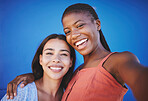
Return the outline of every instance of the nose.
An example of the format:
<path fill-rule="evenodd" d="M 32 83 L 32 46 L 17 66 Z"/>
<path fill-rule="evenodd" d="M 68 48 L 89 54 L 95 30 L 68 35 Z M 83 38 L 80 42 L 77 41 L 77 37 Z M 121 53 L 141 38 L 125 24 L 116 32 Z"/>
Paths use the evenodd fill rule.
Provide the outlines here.
<path fill-rule="evenodd" d="M 80 36 L 81 35 L 77 30 L 73 30 L 72 35 L 73 36 L 71 36 L 73 40 Z"/>
<path fill-rule="evenodd" d="M 53 57 L 52 62 L 57 63 L 61 62 L 60 61 L 59 56 L 57 55 Z"/>

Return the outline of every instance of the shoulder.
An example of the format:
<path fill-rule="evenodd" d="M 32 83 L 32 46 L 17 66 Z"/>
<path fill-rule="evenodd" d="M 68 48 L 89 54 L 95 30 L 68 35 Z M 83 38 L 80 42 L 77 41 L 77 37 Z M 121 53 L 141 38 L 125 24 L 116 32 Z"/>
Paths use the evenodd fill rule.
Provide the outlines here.
<path fill-rule="evenodd" d="M 123 51 L 125 52 L 119 52 L 113 55 L 112 57 L 114 64 L 118 65 L 116 64 L 123 64 L 131 62 L 129 63 L 134 62 L 140 63 L 139 62 L 139 61 L 137 57 L 132 53 L 128 51 Z"/>
<path fill-rule="evenodd" d="M 33 82 L 28 84 L 23 88 L 21 88 L 19 84 L 18 89 L 17 91 L 19 92 L 26 91 L 31 91 L 35 89 L 36 89 L 36 87 L 35 82 Z"/>
<path fill-rule="evenodd" d="M 139 61 L 137 57 L 132 53 L 128 51 L 123 51 L 125 52 L 116 52 L 110 56 L 107 60 L 104 65 L 106 66 L 104 67 L 110 68 L 114 70 L 116 70 L 116 66 L 118 68 L 124 66 L 126 64 L 134 62 L 135 63 L 139 63 Z"/>
<path fill-rule="evenodd" d="M 3 98 L 2 101 L 30 101 L 33 99 L 31 98 L 36 99 L 37 97 L 37 91 L 36 86 L 34 82 L 31 83 L 27 85 L 23 88 L 20 87 L 20 85 L 18 86 L 17 91 L 17 96 L 13 98 L 15 99 L 11 99 L 7 100 L 6 94 Z M 33 100 L 36 101 L 38 100 Z"/>
<path fill-rule="evenodd" d="M 122 77 L 122 74 L 131 75 L 131 72 L 133 76 L 134 75 L 140 73 L 139 71 L 142 69 L 143 69 L 143 67 L 140 63 L 138 59 L 133 53 L 126 51 L 122 52 L 120 52 L 113 55 L 112 58 L 113 65 L 114 69 L 115 72 L 116 70 L 116 73 L 120 74 Z"/>
<path fill-rule="evenodd" d="M 110 72 L 115 75 L 119 75 L 120 72 L 126 72 L 128 69 L 130 72 L 131 68 L 133 69 L 137 67 L 140 67 L 139 64 L 140 66 L 140 63 L 137 57 L 132 53 L 128 51 L 123 51 L 125 52 L 117 52 L 111 55 L 110 57 L 106 62 L 105 66 L 109 72 Z"/>

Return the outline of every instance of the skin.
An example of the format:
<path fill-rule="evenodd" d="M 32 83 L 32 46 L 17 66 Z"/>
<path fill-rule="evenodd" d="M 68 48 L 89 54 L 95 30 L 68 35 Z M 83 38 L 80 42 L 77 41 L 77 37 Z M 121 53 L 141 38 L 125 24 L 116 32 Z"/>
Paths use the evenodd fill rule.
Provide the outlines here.
<path fill-rule="evenodd" d="M 60 101 L 62 97 L 63 93 L 63 87 L 60 87 L 60 85 L 64 76 L 68 71 L 69 69 L 72 65 L 72 58 L 70 58 L 70 49 L 66 42 L 64 40 L 56 39 L 50 39 L 45 45 L 42 51 L 42 55 L 41 53 L 39 57 L 39 62 L 43 69 L 43 77 L 38 80 L 35 81 L 35 82 L 37 89 L 38 101 Z"/>
<path fill-rule="evenodd" d="M 99 31 L 101 28 L 99 19 L 95 20 L 91 20 L 91 15 L 87 13 L 89 12 L 86 12 L 82 13 L 72 13 L 65 15 L 62 21 L 64 29 L 68 43 L 78 51 L 84 58 L 84 64 L 77 68 L 79 69 L 80 68 L 84 69 L 85 68 L 92 68 L 98 66 L 98 65 L 102 59 L 110 53 L 109 51 L 105 50 L 100 41 Z M 107 60 L 103 65 L 103 66 L 123 87 L 125 84 L 125 83 L 132 89 L 133 93 L 137 100 L 142 101 L 144 101 L 148 99 L 148 85 L 148 68 L 146 68 L 142 65 L 139 62 L 139 61 L 135 55 L 131 53 L 126 51 L 126 52 L 117 53 L 110 56 Z M 77 46 L 76 44 L 82 40 L 86 40 L 81 45 Z"/>
<path fill-rule="evenodd" d="M 43 54 L 41 55 L 40 56 L 40 63 L 42 66 L 44 71 L 44 75 L 46 75 L 51 78 L 57 80 L 62 79 L 62 78 L 67 72 L 72 65 L 72 62 L 70 58 L 70 50 L 66 42 L 62 40 L 58 39 L 52 39 L 48 41 L 45 45 L 43 50 Z M 61 68 L 62 66 L 62 71 L 58 72 L 55 71 L 55 73 L 48 68 L 49 66 L 52 67 L 52 66 L 54 67 Z"/>
<path fill-rule="evenodd" d="M 81 65 L 82 70 L 84 68 L 92 68 L 97 66 L 103 58 L 109 54 L 111 52 L 109 52 L 105 50 L 100 42 L 99 33 L 99 31 L 101 28 L 99 19 L 91 21 L 91 14 L 90 16 L 86 16 L 88 15 L 87 11 L 86 13 L 72 13 L 68 14 L 64 17 L 62 21 L 63 21 L 64 32 L 66 33 L 66 37 L 69 44 L 77 50 L 84 58 L 84 63 L 85 64 Z M 143 101 L 147 99 L 148 99 L 147 95 L 148 93 L 148 88 L 147 86 L 148 82 L 147 77 L 148 79 L 148 68 L 146 68 L 139 63 L 139 61 L 135 55 L 129 52 L 120 52 L 122 53 L 118 53 L 111 55 L 109 59 L 104 63 L 103 67 L 111 74 L 112 74 L 115 79 L 116 79 L 123 87 L 125 82 L 132 90 L 137 100 Z M 77 42 L 86 38 L 88 40 L 80 46 L 83 47 L 79 49 L 79 46 L 76 45 L 76 41 Z"/>
<path fill-rule="evenodd" d="M 60 86 L 63 76 L 67 73 L 69 69 L 72 65 L 72 62 L 70 58 L 70 50 L 68 46 L 65 41 L 57 39 L 50 39 L 45 45 L 43 49 L 43 53 L 40 56 L 40 63 L 42 66 L 44 72 L 43 74 L 43 78 L 39 79 L 40 80 L 35 81 L 37 87 L 38 93 L 38 100 L 41 101 L 60 101 L 63 94 L 63 90 Z M 53 69 L 50 67 L 59 68 L 58 70 Z M 61 68 L 63 69 L 60 69 Z"/>
<path fill-rule="evenodd" d="M 37 88 L 38 96 L 38 100 L 41 101 L 60 101 L 63 94 L 63 90 L 60 86 L 63 76 L 67 73 L 69 69 L 72 65 L 72 60 L 70 58 L 70 50 L 68 46 L 65 41 L 57 39 L 50 39 L 45 45 L 43 49 L 43 53 L 40 56 L 40 63 L 42 67 L 44 72 L 43 74 L 43 78 L 39 79 L 40 80 L 35 81 Z M 58 70 L 53 69 L 50 67 L 59 68 Z M 60 69 L 61 68 L 63 69 Z"/>

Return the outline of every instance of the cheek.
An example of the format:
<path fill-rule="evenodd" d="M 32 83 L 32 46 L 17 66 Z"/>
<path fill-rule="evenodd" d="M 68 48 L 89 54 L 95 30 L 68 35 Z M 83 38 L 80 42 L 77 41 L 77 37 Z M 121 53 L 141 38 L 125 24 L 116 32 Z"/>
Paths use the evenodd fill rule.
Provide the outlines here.
<path fill-rule="evenodd" d="M 49 62 L 50 60 L 51 62 L 51 57 L 47 56 L 44 56 L 42 59 L 42 63 L 45 64 Z"/>
<path fill-rule="evenodd" d="M 62 59 L 62 60 L 65 65 L 66 66 L 70 67 L 71 62 L 70 58 L 66 58 Z"/>
<path fill-rule="evenodd" d="M 66 36 L 67 43 L 68 42 L 71 46 L 71 39 L 69 34 L 68 36 Z"/>

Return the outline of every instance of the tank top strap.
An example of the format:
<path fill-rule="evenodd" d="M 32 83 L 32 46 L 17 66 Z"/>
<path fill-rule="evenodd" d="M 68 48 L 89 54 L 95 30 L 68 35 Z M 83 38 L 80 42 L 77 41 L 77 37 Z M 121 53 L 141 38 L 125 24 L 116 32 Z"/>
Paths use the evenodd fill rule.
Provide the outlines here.
<path fill-rule="evenodd" d="M 99 64 L 98 66 L 102 66 L 103 64 L 112 54 L 116 53 L 118 52 L 112 52 L 110 53 L 104 58 L 102 60 Z"/>

